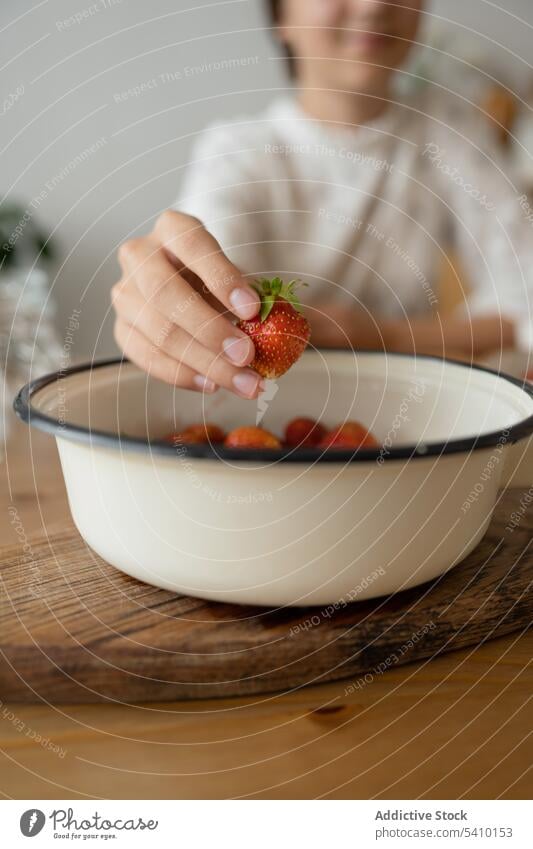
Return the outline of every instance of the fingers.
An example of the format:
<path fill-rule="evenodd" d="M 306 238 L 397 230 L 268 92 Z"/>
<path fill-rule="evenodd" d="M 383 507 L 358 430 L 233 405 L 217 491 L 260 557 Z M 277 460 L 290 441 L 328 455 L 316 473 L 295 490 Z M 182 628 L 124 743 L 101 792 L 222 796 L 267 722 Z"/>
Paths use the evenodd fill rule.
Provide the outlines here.
<path fill-rule="evenodd" d="M 224 353 L 235 365 L 246 366 L 253 360 L 254 348 L 249 337 L 233 325 L 231 321 L 209 305 L 177 271 L 167 258 L 160 244 L 152 238 L 145 238 L 130 240 L 122 245 L 119 251 L 119 258 L 127 279 L 132 280 L 144 299 L 165 318 L 183 329 L 203 346 L 218 354 Z"/>
<path fill-rule="evenodd" d="M 169 357 L 154 347 L 138 330 L 120 319 L 116 319 L 114 331 L 115 339 L 118 345 L 132 362 L 150 375 L 154 377 L 176 386 L 206 393 L 214 393 L 218 388 L 214 382 L 207 379 L 188 366 Z"/>
<path fill-rule="evenodd" d="M 206 230 L 198 219 L 169 209 L 159 217 L 155 227 L 155 234 L 162 244 L 178 261 L 198 275 L 207 287 L 227 309 L 242 319 L 251 319 L 258 313 L 260 304 L 258 295 L 238 269 L 224 254 L 217 240 Z"/>
<path fill-rule="evenodd" d="M 261 377 L 252 370 L 238 368 L 232 365 L 220 354 L 215 354 L 197 341 L 188 333 L 167 320 L 163 320 L 159 313 L 145 301 L 137 289 L 130 284 L 117 284 L 112 291 L 113 304 L 121 322 L 136 330 L 149 342 L 152 356 L 157 351 L 171 359 L 182 363 L 203 376 L 212 384 L 226 388 L 245 398 L 256 398 L 262 388 Z"/>

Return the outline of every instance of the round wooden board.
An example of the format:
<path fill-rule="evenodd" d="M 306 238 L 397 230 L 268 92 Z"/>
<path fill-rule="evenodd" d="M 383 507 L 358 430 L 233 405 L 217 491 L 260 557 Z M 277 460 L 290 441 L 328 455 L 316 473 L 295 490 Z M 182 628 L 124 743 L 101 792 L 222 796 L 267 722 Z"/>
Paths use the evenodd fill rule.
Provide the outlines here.
<path fill-rule="evenodd" d="M 533 563 L 533 523 L 522 491 L 512 490 L 502 493 L 488 533 L 475 551 L 461 564 L 436 581 L 389 598 L 356 603 L 344 607 L 270 610 L 213 603 L 177 595 L 135 581 L 112 568 L 91 551 L 73 528 L 56 536 L 31 542 L 31 552 L 23 557 L 19 548 L 8 551 L 2 562 L 2 597 L 0 611 L 0 690 L 3 701 L 91 702 L 98 701 L 138 702 L 253 695 L 344 678 L 352 692 L 391 667 L 471 645 L 529 626 L 532 619 L 533 605 L 529 590 Z M 517 527 L 509 529 L 512 511 L 520 511 Z"/>

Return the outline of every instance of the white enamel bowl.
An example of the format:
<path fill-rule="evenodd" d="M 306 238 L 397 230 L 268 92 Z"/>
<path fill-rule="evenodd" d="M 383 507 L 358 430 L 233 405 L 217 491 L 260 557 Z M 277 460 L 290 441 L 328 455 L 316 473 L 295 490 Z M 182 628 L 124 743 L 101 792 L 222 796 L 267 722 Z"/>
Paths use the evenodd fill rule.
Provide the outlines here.
<path fill-rule="evenodd" d="M 378 451 L 325 453 L 315 450 L 247 453 L 207 446 L 177 447 L 157 441 L 166 433 L 205 418 L 228 428 L 257 421 L 258 405 L 223 391 L 206 397 L 153 381 L 131 364 L 117 361 L 87 365 L 34 381 L 22 390 L 14 405 L 20 417 L 56 437 L 73 518 L 83 538 L 105 560 L 137 579 L 174 591 L 215 600 L 273 606 L 321 604 L 386 595 L 435 578 L 459 562 L 476 546 L 488 527 L 501 482 L 533 484 L 533 399 L 531 389 L 494 372 L 434 358 L 339 351 L 309 352 L 268 392 L 262 424 L 280 435 L 286 422 L 295 415 L 311 415 L 332 426 L 350 417 L 363 422 L 386 447 Z"/>

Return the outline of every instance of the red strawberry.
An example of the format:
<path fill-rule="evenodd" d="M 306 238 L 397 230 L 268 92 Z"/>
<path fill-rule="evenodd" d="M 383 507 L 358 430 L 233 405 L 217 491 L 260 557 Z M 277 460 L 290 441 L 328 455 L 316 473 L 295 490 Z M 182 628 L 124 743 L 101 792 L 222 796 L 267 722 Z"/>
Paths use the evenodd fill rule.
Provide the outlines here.
<path fill-rule="evenodd" d="M 261 448 L 276 449 L 281 447 L 280 441 L 271 433 L 259 427 L 253 426 L 242 426 L 231 431 L 227 436 L 224 443 L 225 447 L 238 448 Z"/>
<path fill-rule="evenodd" d="M 257 281 L 256 288 L 260 297 L 261 303 L 260 313 L 255 319 L 238 321 L 238 327 L 251 337 L 255 348 L 255 357 L 250 366 L 266 379 L 275 379 L 284 374 L 299 358 L 307 345 L 310 335 L 310 326 L 301 312 L 301 306 L 294 293 L 297 280 L 286 284 L 277 276 L 275 279 Z"/>
<path fill-rule="evenodd" d="M 345 449 L 366 448 L 377 448 L 379 444 L 372 434 L 360 423 L 353 421 L 348 421 L 341 425 L 326 434 L 319 444 L 321 448 Z"/>
<path fill-rule="evenodd" d="M 207 423 L 189 425 L 182 432 L 171 433 L 164 437 L 164 441 L 170 442 L 173 444 L 188 444 L 219 443 L 223 441 L 225 437 L 225 433 L 219 426 L 205 422 Z"/>
<path fill-rule="evenodd" d="M 285 431 L 285 444 L 291 447 L 306 447 L 318 445 L 326 434 L 326 429 L 318 422 L 310 418 L 302 417 L 294 419 L 287 424 Z"/>

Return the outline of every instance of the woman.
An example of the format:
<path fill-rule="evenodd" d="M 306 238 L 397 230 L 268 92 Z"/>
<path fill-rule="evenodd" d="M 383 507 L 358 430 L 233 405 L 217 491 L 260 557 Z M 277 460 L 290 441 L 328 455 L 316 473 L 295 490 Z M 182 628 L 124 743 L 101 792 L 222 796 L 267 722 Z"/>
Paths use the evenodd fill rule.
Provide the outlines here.
<path fill-rule="evenodd" d="M 433 84 L 418 98 L 399 98 L 392 87 L 417 36 L 423 0 L 271 0 L 269 5 L 277 36 L 287 52 L 295 92 L 274 102 L 263 114 L 210 128 L 198 141 L 176 211 L 165 211 L 148 236 L 126 242 L 118 251 L 123 277 L 113 289 L 117 341 L 128 357 L 157 377 L 183 387 L 211 393 L 221 386 L 252 399 L 262 390 L 259 376 L 247 367 L 253 358 L 253 343 L 233 325 L 234 317 L 250 318 L 258 312 L 258 296 L 248 283 L 252 277 L 276 275 L 301 278 L 310 285 L 302 291 L 315 345 L 425 352 L 470 358 L 515 345 L 532 348 L 531 307 L 523 271 L 530 235 L 516 192 L 488 141 L 486 126 L 469 103 Z M 461 311 L 448 317 L 440 316 L 434 277 L 450 245 L 458 254 L 473 286 Z"/>

